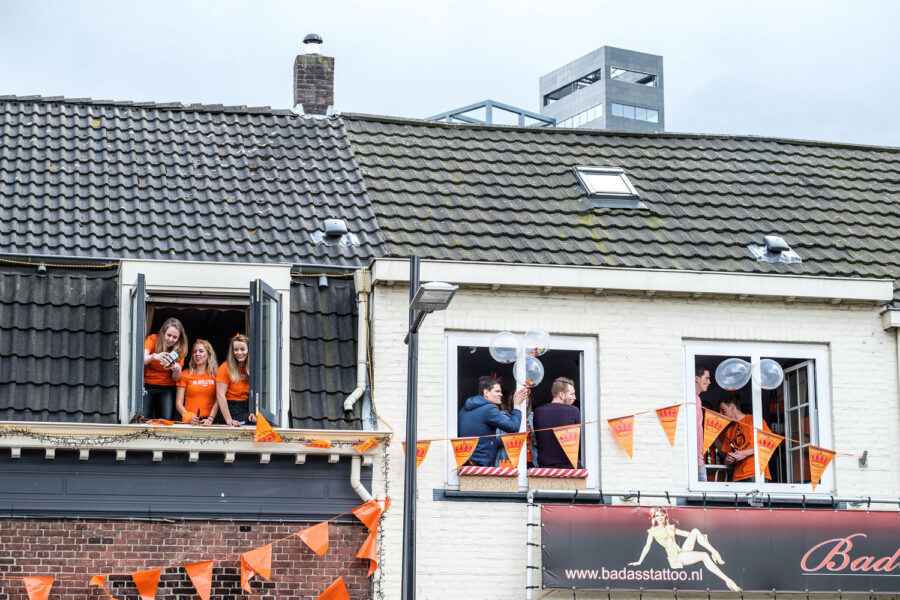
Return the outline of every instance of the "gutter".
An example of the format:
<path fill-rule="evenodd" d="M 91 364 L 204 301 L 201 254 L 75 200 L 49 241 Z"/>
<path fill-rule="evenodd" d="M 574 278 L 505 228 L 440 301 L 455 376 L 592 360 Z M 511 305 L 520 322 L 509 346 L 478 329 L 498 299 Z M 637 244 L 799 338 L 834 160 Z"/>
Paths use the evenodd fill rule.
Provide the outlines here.
<path fill-rule="evenodd" d="M 357 387 L 348 395 L 343 404 L 344 411 L 351 411 L 356 403 L 364 394 L 366 389 L 367 371 L 366 352 L 367 348 L 366 331 L 368 314 L 364 309 L 367 305 L 365 299 L 368 293 L 368 283 L 365 269 L 354 272 L 354 282 L 357 292 L 357 311 L 358 317 L 357 346 Z"/>

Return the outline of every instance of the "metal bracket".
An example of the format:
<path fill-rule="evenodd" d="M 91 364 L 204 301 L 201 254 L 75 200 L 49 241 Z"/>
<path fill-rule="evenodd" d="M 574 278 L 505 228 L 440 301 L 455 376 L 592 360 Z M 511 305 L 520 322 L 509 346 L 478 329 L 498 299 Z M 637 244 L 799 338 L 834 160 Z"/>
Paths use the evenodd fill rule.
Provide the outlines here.
<path fill-rule="evenodd" d="M 867 463 L 868 450 L 865 450 L 862 455 L 858 458 L 858 462 L 859 468 L 867 468 L 868 464 Z"/>

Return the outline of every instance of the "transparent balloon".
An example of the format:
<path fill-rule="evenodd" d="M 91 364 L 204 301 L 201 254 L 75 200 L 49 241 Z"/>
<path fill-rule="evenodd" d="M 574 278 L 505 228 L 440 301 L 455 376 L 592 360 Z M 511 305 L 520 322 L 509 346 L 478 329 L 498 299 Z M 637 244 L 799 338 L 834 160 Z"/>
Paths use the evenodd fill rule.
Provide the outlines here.
<path fill-rule="evenodd" d="M 524 346 L 526 353 L 532 356 L 539 357 L 546 353 L 549 348 L 550 340 L 550 336 L 548 332 L 538 329 L 534 329 L 525 333 L 524 340 Z"/>
<path fill-rule="evenodd" d="M 721 388 L 730 391 L 734 391 L 743 387 L 747 384 L 751 376 L 751 370 L 750 363 L 744 360 L 737 358 L 729 358 L 718 365 L 715 374 L 716 381 Z"/>
<path fill-rule="evenodd" d="M 492 357 L 497 361 L 504 364 L 509 364 L 515 362 L 517 358 L 517 338 L 512 332 L 503 331 L 494 335 L 491 340 L 489 350 Z"/>
<path fill-rule="evenodd" d="M 540 360 L 533 356 L 529 355 L 525 357 L 524 372 L 522 372 L 521 364 L 517 360 L 514 369 L 514 373 L 518 383 L 527 388 L 532 388 L 540 384 L 544 376 L 544 368 Z"/>
<path fill-rule="evenodd" d="M 762 359 L 759 363 L 752 364 L 752 378 L 755 384 L 766 390 L 771 390 L 780 386 L 784 378 L 784 373 L 782 367 L 777 361 L 770 359 Z"/>

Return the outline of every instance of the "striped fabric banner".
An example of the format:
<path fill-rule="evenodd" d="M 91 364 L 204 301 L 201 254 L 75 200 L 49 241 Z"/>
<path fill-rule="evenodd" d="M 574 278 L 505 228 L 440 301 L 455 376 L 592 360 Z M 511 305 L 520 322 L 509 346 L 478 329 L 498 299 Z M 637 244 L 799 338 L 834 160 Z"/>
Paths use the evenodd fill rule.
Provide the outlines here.
<path fill-rule="evenodd" d="M 527 471 L 529 476 L 538 477 L 569 478 L 586 478 L 588 475 L 588 469 L 570 469 L 548 468 L 532 468 Z"/>
<path fill-rule="evenodd" d="M 466 466 L 458 468 L 458 475 L 501 476 L 518 476 L 519 473 L 517 468 L 498 467 Z"/>

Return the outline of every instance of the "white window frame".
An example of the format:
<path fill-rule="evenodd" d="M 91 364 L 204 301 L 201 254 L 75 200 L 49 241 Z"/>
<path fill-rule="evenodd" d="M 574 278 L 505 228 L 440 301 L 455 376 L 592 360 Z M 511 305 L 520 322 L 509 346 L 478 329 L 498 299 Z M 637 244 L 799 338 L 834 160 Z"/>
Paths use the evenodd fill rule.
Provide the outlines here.
<path fill-rule="evenodd" d="M 249 299 L 250 282 L 260 278 L 282 296 L 282 314 L 281 329 L 282 350 L 280 363 L 281 421 L 285 428 L 289 423 L 289 380 L 290 358 L 285 346 L 289 347 L 289 326 L 291 266 L 286 264 L 215 263 L 192 261 L 124 260 L 120 264 L 119 311 L 119 422 L 126 425 L 128 421 L 128 403 L 131 386 L 130 379 L 130 368 L 132 352 L 131 335 L 130 295 L 139 274 L 144 274 L 147 294 L 181 295 L 185 296 L 209 294 L 234 296 Z"/>
<path fill-rule="evenodd" d="M 571 350 L 582 352 L 580 380 L 583 389 L 579 395 L 582 421 L 593 424 L 583 427 L 584 466 L 588 469 L 587 489 L 599 490 L 600 458 L 598 427 L 594 424 L 599 420 L 597 342 L 596 337 L 552 335 L 548 353 L 557 350 Z M 456 332 L 445 332 L 445 358 L 446 370 L 445 379 L 446 437 L 456 439 L 458 422 L 458 377 L 457 352 L 459 347 L 489 347 L 491 339 L 497 332 Z M 452 450 L 445 453 L 445 488 L 459 490 L 459 478 L 456 472 L 456 464 Z M 519 491 L 528 490 L 527 474 L 523 469 L 519 475 Z M 487 374 L 493 370 L 489 363 L 484 369 Z"/>
<path fill-rule="evenodd" d="M 697 475 L 696 441 L 697 437 L 696 418 L 693 407 L 696 397 L 694 384 L 696 356 L 701 355 L 750 357 L 752 363 L 756 363 L 762 358 L 788 358 L 814 361 L 817 433 L 819 446 L 833 449 L 830 385 L 830 368 L 828 346 L 819 344 L 700 341 L 684 340 L 685 380 L 685 402 L 691 404 L 686 414 L 686 436 L 685 473 L 691 491 L 707 492 L 718 491 L 748 492 L 756 490 L 774 493 L 790 493 L 827 496 L 835 493 L 835 478 L 833 461 L 824 472 L 814 493 L 810 483 L 732 482 L 699 482 Z M 752 380 L 746 385 L 751 386 L 753 407 L 753 426 L 758 429 L 762 429 L 761 390 Z"/>

